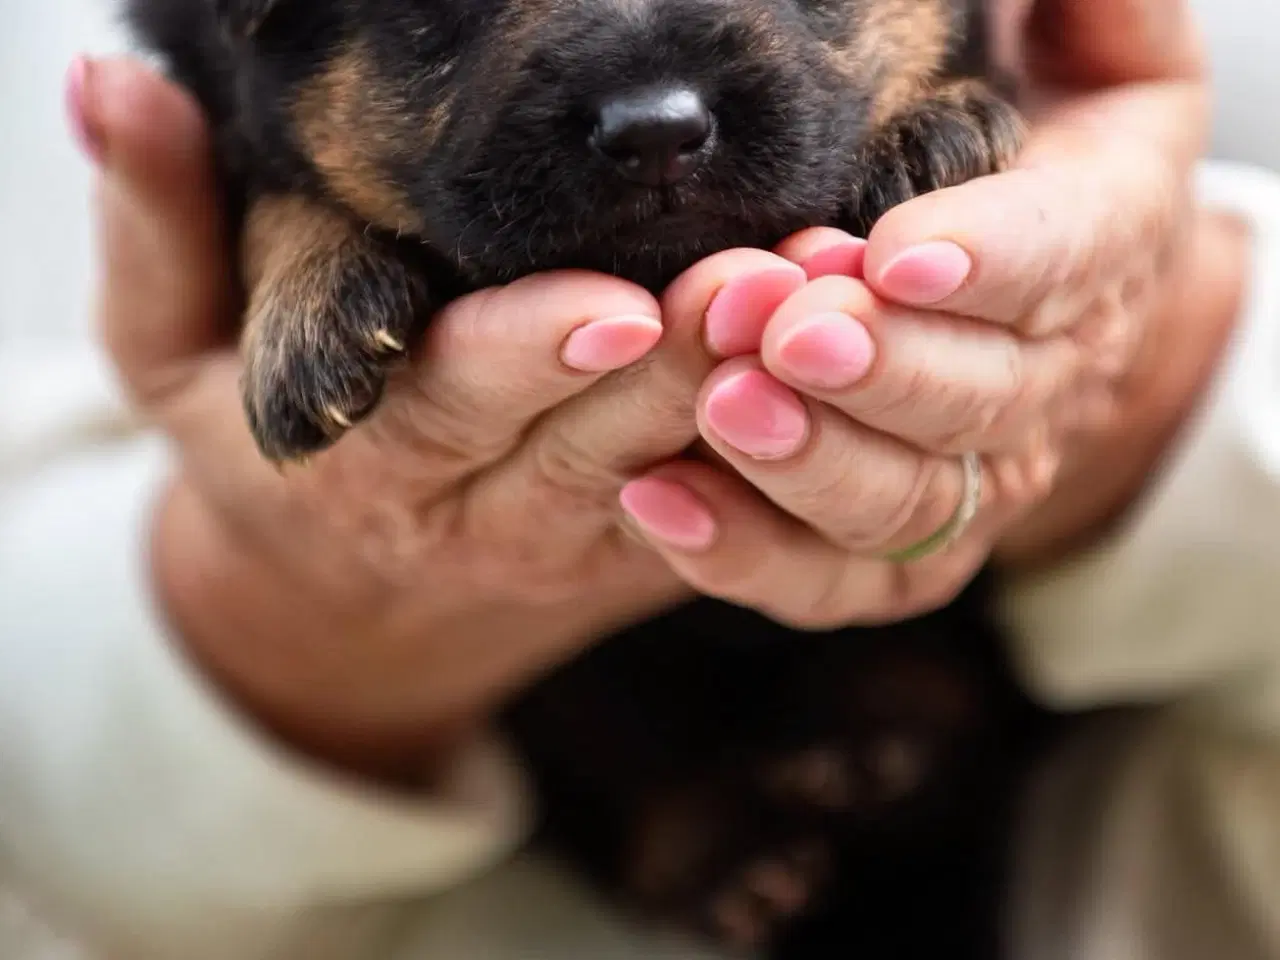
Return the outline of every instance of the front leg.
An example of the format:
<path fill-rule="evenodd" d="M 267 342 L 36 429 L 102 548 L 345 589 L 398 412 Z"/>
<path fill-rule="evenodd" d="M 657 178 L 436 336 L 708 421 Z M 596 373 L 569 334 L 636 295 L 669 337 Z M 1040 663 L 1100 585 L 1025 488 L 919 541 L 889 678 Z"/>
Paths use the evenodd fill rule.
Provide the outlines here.
<path fill-rule="evenodd" d="M 1021 149 L 1026 125 L 1015 107 L 981 80 L 959 80 L 938 88 L 928 98 L 914 102 L 884 122 L 859 153 L 849 210 L 840 226 L 857 236 L 866 237 L 877 220 L 891 208 L 922 194 L 953 186 L 1006 169 Z"/>
<path fill-rule="evenodd" d="M 382 395 L 390 365 L 403 356 L 431 312 L 426 277 L 400 258 L 392 247 L 346 216 L 305 197 L 270 195 L 257 199 L 248 211 L 243 246 L 243 266 L 248 292 L 248 311 L 241 344 L 245 359 L 243 400 L 252 434 L 264 456 L 274 462 L 299 459 L 328 446 L 373 410 Z"/>

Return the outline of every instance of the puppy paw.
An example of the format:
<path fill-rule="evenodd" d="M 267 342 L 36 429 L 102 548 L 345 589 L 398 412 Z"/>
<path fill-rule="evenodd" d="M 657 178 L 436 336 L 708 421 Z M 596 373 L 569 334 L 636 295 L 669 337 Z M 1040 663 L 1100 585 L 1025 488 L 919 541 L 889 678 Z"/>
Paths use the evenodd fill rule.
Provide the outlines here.
<path fill-rule="evenodd" d="M 965 80 L 949 84 L 890 118 L 873 136 L 859 155 L 847 228 L 856 235 L 866 236 L 877 220 L 892 207 L 923 194 L 953 186 L 1006 169 L 1020 151 L 1025 135 L 1025 123 L 1016 108 L 981 81 Z"/>
<path fill-rule="evenodd" d="M 823 887 L 831 866 L 829 851 L 819 839 L 799 840 L 760 852 L 727 872 L 718 887 L 712 890 L 704 907 L 703 926 L 718 940 L 736 950 L 755 950 L 773 941 L 785 925 L 805 912 Z"/>
<path fill-rule="evenodd" d="M 835 861 L 834 836 L 828 836 L 819 820 L 773 804 L 749 782 L 735 777 L 714 778 L 667 794 L 649 806 L 635 833 L 625 887 L 626 895 L 652 918 L 738 951 L 762 948 L 782 934 L 789 923 L 801 917 L 824 892 Z"/>
<path fill-rule="evenodd" d="M 251 213 L 246 236 L 246 273 L 251 279 L 248 318 L 242 341 L 245 363 L 243 400 L 251 431 L 263 455 L 274 463 L 300 459 L 329 446 L 374 410 L 384 390 L 389 366 L 405 354 L 425 312 L 426 291 L 423 280 L 343 217 L 299 198 L 261 200 Z"/>

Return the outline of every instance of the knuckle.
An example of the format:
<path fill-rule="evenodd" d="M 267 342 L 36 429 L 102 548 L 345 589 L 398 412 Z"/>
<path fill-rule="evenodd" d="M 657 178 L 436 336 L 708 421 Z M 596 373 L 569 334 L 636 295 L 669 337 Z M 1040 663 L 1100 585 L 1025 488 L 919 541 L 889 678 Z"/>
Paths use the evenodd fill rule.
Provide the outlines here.
<path fill-rule="evenodd" d="M 545 513 L 537 502 L 525 508 L 493 509 L 492 505 L 469 502 L 458 525 L 462 529 L 449 556 L 450 568 L 497 603 L 540 604 L 560 602 L 583 594 L 596 570 L 613 567 L 622 548 L 617 538 L 593 527 L 569 530 Z"/>
<path fill-rule="evenodd" d="M 718 552 L 713 556 L 704 556 L 682 565 L 682 577 L 689 585 L 700 592 L 731 603 L 736 603 L 759 609 L 762 601 L 759 576 L 752 571 L 755 564 L 747 562 L 742 552 Z"/>
<path fill-rule="evenodd" d="M 620 469 L 604 461 L 597 452 L 591 451 L 567 429 L 554 429 L 533 441 L 531 453 L 532 471 L 531 496 L 545 507 L 560 510 L 614 512 L 619 491 L 629 479 Z"/>
<path fill-rule="evenodd" d="M 475 430 L 465 413 L 427 389 L 416 387 L 394 390 L 367 423 L 376 442 L 393 450 L 411 451 L 417 460 L 429 462 L 434 469 L 463 470 L 498 460 L 509 452 L 515 441 L 510 438 Z"/>
<path fill-rule="evenodd" d="M 905 619 L 924 616 L 942 609 L 952 603 L 972 579 L 985 559 L 985 553 L 978 555 L 972 550 L 966 550 L 960 555 L 937 556 L 919 564 L 895 565 L 882 587 L 875 595 L 865 615 L 865 622 L 874 625 L 890 624 Z"/>
<path fill-rule="evenodd" d="M 428 339 L 432 353 L 446 352 L 467 355 L 464 351 L 481 350 L 492 341 L 495 327 L 499 327 L 507 312 L 504 308 L 504 288 L 485 288 L 450 302 L 435 319 L 429 328 Z"/>
<path fill-rule="evenodd" d="M 932 445 L 939 453 L 958 454 L 981 449 L 1014 426 L 1029 404 L 1034 402 L 1034 386 L 1027 377 L 1026 362 L 1022 346 L 1012 338 L 1000 338 L 990 356 L 988 374 L 978 380 L 954 387 L 945 405 L 946 415 L 941 419 L 954 426 L 937 434 Z"/>
<path fill-rule="evenodd" d="M 1125 280 L 1121 280 L 1101 291 L 1075 321 L 1070 337 L 1084 361 L 1094 374 L 1109 378 L 1120 377 L 1127 368 L 1132 354 L 1137 345 L 1140 331 L 1134 312 L 1123 302 Z"/>
<path fill-rule="evenodd" d="M 1003 510 L 1015 514 L 1040 504 L 1053 493 L 1060 457 L 1058 451 L 1045 439 L 1041 436 L 1024 453 L 1003 463 L 994 464 L 992 469 Z"/>
<path fill-rule="evenodd" d="M 904 372 L 901 384 L 896 384 L 891 394 L 870 405 L 866 413 L 878 419 L 911 422 L 922 403 L 929 403 L 934 399 L 937 392 L 936 380 L 931 371 L 918 366 Z"/>
<path fill-rule="evenodd" d="M 939 527 L 954 510 L 953 496 L 947 496 L 950 486 L 946 479 L 947 461 L 932 457 L 923 457 L 913 482 L 900 493 L 888 487 L 866 490 L 862 496 L 844 491 L 841 495 L 842 502 L 863 504 L 858 510 L 844 512 L 825 525 L 828 539 L 851 552 L 880 549 L 886 544 L 898 541 L 910 530 L 932 524 L 921 536 Z"/>
<path fill-rule="evenodd" d="M 798 603 L 793 600 L 785 599 L 767 605 L 764 611 L 770 618 L 791 629 L 803 632 L 822 632 L 848 627 L 856 621 L 855 611 L 843 587 L 843 581 L 821 589 L 816 597 L 806 602 Z"/>
<path fill-rule="evenodd" d="M 966 586 L 975 567 L 968 565 L 958 566 L 952 563 L 949 570 L 940 571 L 936 568 L 931 569 L 928 576 L 921 576 L 912 571 L 903 570 L 890 594 L 892 609 L 900 615 L 910 617 L 923 616 L 942 609 L 954 601 Z"/>
<path fill-rule="evenodd" d="M 416 578 L 442 554 L 454 555 L 460 542 L 458 503 L 448 498 L 425 502 L 376 487 L 378 494 L 371 496 L 366 476 L 351 476 L 359 470 L 358 466 L 335 460 L 317 460 L 314 474 L 296 485 L 293 490 L 299 520 L 324 532 L 324 550 L 349 570 L 365 570 L 385 584 L 406 586 L 408 578 Z"/>
<path fill-rule="evenodd" d="M 761 605 L 760 612 L 785 628 L 799 632 L 818 633 L 838 629 L 849 625 L 847 618 L 833 615 L 827 611 L 811 608 L 800 608 L 787 603 Z"/>
<path fill-rule="evenodd" d="M 857 471 L 814 471 L 803 486 L 789 492 L 784 501 L 787 512 L 805 520 L 823 532 L 827 539 L 842 546 L 857 545 L 873 537 L 883 521 L 884 508 L 875 503 L 880 499 L 874 487 Z"/>
<path fill-rule="evenodd" d="M 789 563 L 775 555 L 765 556 L 756 548 L 726 545 L 700 555 L 682 560 L 680 564 L 680 575 L 687 584 L 703 594 L 753 609 L 771 616 L 774 609 L 785 618 L 789 609 L 794 606 L 795 592 L 792 588 L 794 579 L 786 569 L 780 570 L 777 563 Z"/>
<path fill-rule="evenodd" d="M 849 580 L 854 567 L 849 564 L 832 564 L 824 575 L 810 581 L 810 590 L 798 598 L 795 591 L 771 605 L 769 615 L 790 628 L 808 632 L 814 632 L 844 628 L 858 621 L 865 613 L 858 602 L 861 594 Z"/>

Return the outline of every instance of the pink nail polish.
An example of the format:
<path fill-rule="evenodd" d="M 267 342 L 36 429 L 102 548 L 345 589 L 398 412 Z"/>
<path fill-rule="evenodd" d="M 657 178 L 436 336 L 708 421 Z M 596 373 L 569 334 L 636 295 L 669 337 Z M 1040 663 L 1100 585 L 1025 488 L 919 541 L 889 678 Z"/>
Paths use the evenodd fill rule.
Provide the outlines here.
<path fill-rule="evenodd" d="M 845 276 L 862 280 L 867 243 L 863 240 L 854 239 L 850 241 L 836 244 L 814 254 L 806 260 L 801 265 L 810 280 L 825 276 Z"/>
<path fill-rule="evenodd" d="M 881 272 L 878 285 L 883 293 L 891 298 L 910 305 L 927 306 L 936 304 L 955 294 L 964 284 L 972 270 L 972 261 L 968 253 L 957 245 L 948 241 L 933 241 L 909 248 L 892 259 Z"/>
<path fill-rule="evenodd" d="M 844 389 L 856 384 L 870 369 L 875 357 L 875 345 L 866 326 L 845 314 L 833 313 L 807 319 L 788 332 L 778 345 L 778 362 L 785 377 L 801 386 L 830 390 Z"/>
<path fill-rule="evenodd" d="M 620 493 L 620 503 L 628 515 L 644 534 L 654 540 L 682 550 L 696 551 L 705 550 L 713 543 L 717 533 L 716 523 L 710 512 L 692 493 L 677 483 L 654 477 L 648 477 L 633 481 L 625 486 Z"/>
<path fill-rule="evenodd" d="M 782 459 L 793 454 L 801 447 L 808 433 L 808 412 L 803 402 L 788 388 L 762 370 L 748 370 L 727 379 L 713 390 L 706 400 L 705 414 L 708 425 L 722 440 L 748 456 L 764 460 Z"/>
<path fill-rule="evenodd" d="M 601 373 L 619 369 L 637 361 L 650 351 L 662 337 L 663 329 L 660 321 L 647 315 L 617 317 L 591 322 L 573 331 L 566 339 L 562 349 L 561 358 L 566 365 L 582 372 Z"/>
<path fill-rule="evenodd" d="M 74 60 L 68 69 L 65 81 L 64 96 L 65 109 L 72 134 L 79 147 L 93 163 L 101 164 L 105 150 L 102 135 L 95 125 L 90 104 L 93 93 L 93 62 L 81 55 Z"/>
<path fill-rule="evenodd" d="M 705 337 L 710 348 L 718 357 L 729 358 L 758 352 L 766 325 L 773 314 L 791 294 L 803 287 L 807 279 L 802 270 L 797 267 L 792 269 L 776 269 L 746 275 L 730 281 L 714 297 L 705 316 Z"/>

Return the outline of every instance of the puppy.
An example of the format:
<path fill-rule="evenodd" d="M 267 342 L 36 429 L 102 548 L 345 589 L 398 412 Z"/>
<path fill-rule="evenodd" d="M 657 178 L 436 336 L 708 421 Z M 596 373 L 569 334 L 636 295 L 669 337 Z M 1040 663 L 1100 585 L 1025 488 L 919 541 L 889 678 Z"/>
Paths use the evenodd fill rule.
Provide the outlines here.
<path fill-rule="evenodd" d="M 980 0 L 124 0 L 131 27 L 203 105 L 215 130 L 218 167 L 245 283 L 243 400 L 250 429 L 266 459 L 299 460 L 332 444 L 377 407 L 389 370 L 412 349 L 428 319 L 452 297 L 540 270 L 581 267 L 615 274 L 657 292 L 697 260 L 729 247 L 769 247 L 805 226 L 833 225 L 863 236 L 887 209 L 914 196 L 1003 169 L 1021 144 L 1021 119 L 991 83 Z M 1021 762 L 1003 738 L 1026 729 L 998 664 L 977 651 L 992 640 L 979 605 L 959 604 L 914 624 L 804 638 L 744 611 L 704 599 L 635 628 L 535 686 L 508 714 L 508 730 L 527 755 L 549 815 L 549 837 L 632 905 L 736 945 L 786 944 L 845 889 L 857 890 L 834 915 L 860 917 L 896 870 L 909 897 L 935 884 L 934 912 L 966 901 L 975 864 L 999 844 L 982 841 Z M 863 944 L 884 913 L 841 936 Z"/>
<path fill-rule="evenodd" d="M 390 366 L 410 350 L 426 319 L 459 293 L 552 268 L 602 269 L 656 291 L 697 260 L 727 247 L 768 247 L 804 226 L 835 225 L 862 235 L 886 209 L 912 196 L 999 170 L 1019 148 L 1022 127 L 1017 112 L 988 86 L 979 0 L 248 0 L 125 0 L 128 19 L 143 42 L 166 57 L 175 77 L 196 93 L 217 131 L 220 164 L 237 227 L 246 292 L 244 401 L 251 429 L 264 455 L 277 462 L 303 457 L 329 445 L 376 407 Z"/>

